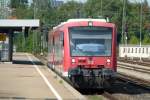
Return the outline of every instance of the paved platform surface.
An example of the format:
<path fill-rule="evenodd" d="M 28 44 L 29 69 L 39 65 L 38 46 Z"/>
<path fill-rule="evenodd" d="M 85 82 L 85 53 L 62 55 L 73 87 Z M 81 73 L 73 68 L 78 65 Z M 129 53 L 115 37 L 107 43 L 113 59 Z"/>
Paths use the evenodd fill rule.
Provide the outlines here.
<path fill-rule="evenodd" d="M 71 89 L 73 88 L 68 87 L 64 84 L 62 80 L 58 80 L 56 74 L 55 74 L 51 71 L 37 59 L 37 58 L 30 54 L 24 53 L 15 53 L 13 59 L 13 64 L 8 64 L 10 63 L 4 64 L 0 63 L 0 100 L 3 99 L 10 99 L 8 100 L 15 99 L 27 99 L 41 100 L 80 100 L 85 98 L 79 93 L 76 92 L 78 91 Z"/>

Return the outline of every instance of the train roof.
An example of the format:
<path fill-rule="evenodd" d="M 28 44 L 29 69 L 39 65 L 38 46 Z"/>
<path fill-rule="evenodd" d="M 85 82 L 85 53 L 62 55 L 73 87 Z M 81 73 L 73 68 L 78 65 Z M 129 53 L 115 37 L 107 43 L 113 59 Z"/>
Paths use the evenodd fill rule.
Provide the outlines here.
<path fill-rule="evenodd" d="M 96 21 L 103 22 L 107 22 L 106 19 L 93 19 L 90 18 L 86 19 L 70 19 L 66 22 L 74 22 L 87 21 Z"/>
<path fill-rule="evenodd" d="M 88 21 L 94 21 L 103 22 L 107 22 L 106 19 L 93 19 L 89 18 L 85 19 L 69 19 L 65 22 L 63 22 L 60 24 L 52 28 L 55 29 L 64 25 L 71 22 L 75 22 Z"/>

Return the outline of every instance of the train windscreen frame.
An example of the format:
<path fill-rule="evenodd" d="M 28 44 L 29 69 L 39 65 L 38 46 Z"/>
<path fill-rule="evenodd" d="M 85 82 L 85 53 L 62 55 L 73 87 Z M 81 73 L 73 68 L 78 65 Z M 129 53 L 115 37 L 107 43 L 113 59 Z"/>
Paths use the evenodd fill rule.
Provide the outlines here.
<path fill-rule="evenodd" d="M 107 27 L 93 26 L 76 26 L 74 27 L 69 27 L 68 29 L 70 40 L 70 52 L 71 56 L 111 56 L 112 54 L 112 33 L 113 31 L 111 27 Z"/>

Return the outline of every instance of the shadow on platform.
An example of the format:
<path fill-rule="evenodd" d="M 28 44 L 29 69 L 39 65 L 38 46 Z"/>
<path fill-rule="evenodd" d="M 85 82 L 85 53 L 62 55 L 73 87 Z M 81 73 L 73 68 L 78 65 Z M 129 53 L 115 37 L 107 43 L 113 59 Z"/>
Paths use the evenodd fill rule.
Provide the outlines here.
<path fill-rule="evenodd" d="M 39 61 L 35 61 L 31 62 L 32 61 L 19 60 L 13 60 L 13 64 L 20 64 L 31 65 L 35 64 L 36 65 L 45 65 L 43 63 Z"/>

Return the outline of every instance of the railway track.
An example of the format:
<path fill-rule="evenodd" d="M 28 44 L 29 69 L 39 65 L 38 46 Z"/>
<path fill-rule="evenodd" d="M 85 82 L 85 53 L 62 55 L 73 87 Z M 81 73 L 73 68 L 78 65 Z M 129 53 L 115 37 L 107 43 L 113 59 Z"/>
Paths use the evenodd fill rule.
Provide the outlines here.
<path fill-rule="evenodd" d="M 132 80 L 137 82 L 138 81 L 142 83 L 142 84 L 146 84 L 147 86 L 147 83 L 150 87 L 150 77 L 149 79 L 150 75 L 150 67 L 136 64 L 131 64 L 122 62 L 118 62 L 118 71 L 119 73 L 119 70 L 121 75 L 125 75 L 127 79 L 128 78 L 133 79 L 135 80 Z M 123 71 L 124 69 L 124 73 Z"/>
<path fill-rule="evenodd" d="M 118 58 L 118 61 L 126 63 L 135 64 L 146 66 L 149 66 L 150 68 L 150 60 L 146 59 L 147 60 L 142 59 L 142 61 L 138 60 L 136 60 L 132 59 L 134 60 L 130 59 Z"/>
<path fill-rule="evenodd" d="M 85 89 L 81 89 L 83 90 L 78 90 L 80 93 L 87 97 L 88 100 L 101 100 L 105 99 L 106 100 L 106 99 L 111 100 L 120 100 L 118 99 L 110 93 L 109 92 L 104 90 L 105 89 L 87 89 L 89 90 Z"/>
<path fill-rule="evenodd" d="M 137 71 L 138 72 L 150 74 L 150 67 L 143 66 L 139 67 L 141 66 L 138 67 L 138 64 L 136 67 L 136 65 L 122 64 L 118 64 L 118 67 L 121 68 L 131 70 Z"/>
<path fill-rule="evenodd" d="M 149 93 L 150 95 L 150 89 L 149 85 L 144 83 L 144 81 L 142 81 L 138 80 L 133 77 L 127 77 L 127 76 L 122 74 L 118 74 L 118 76 L 116 80 L 116 82 L 108 92 L 110 93 L 119 100 L 149 100 L 150 98 Z"/>
<path fill-rule="evenodd" d="M 115 83 L 114 83 L 109 90 L 91 90 L 93 91 L 89 90 L 90 91 L 86 90 L 79 90 L 80 93 L 84 95 L 87 99 L 88 100 L 103 100 L 105 97 L 105 100 L 131 100 L 129 99 L 136 100 L 150 100 L 149 93 L 150 95 L 150 90 L 149 83 L 146 82 L 146 81 L 135 79 L 134 77 L 130 77 L 122 74 L 123 75 L 119 74 L 118 75 L 118 76 Z M 38 56 L 39 59 L 42 60 L 42 61 L 45 65 L 46 63 L 47 62 L 45 57 Z M 148 84 L 145 84 L 146 83 Z"/>
<path fill-rule="evenodd" d="M 147 85 L 143 83 L 145 83 L 143 80 L 143 82 L 136 79 L 132 77 L 128 77 L 122 74 L 118 74 L 117 77 L 116 82 L 112 85 L 110 89 L 107 89 L 102 92 L 103 91 L 102 90 L 96 90 L 95 93 L 93 92 L 90 93 L 94 93 L 90 95 L 82 94 L 85 95 L 89 98 L 91 98 L 88 100 L 99 100 L 101 97 L 102 96 L 108 99 L 109 100 L 149 100 L 150 98 L 149 96 L 150 92 L 150 87 Z M 100 92 L 98 91 L 102 91 L 101 92 Z"/>
<path fill-rule="evenodd" d="M 148 81 L 137 78 L 136 78 L 132 76 L 126 75 L 119 73 L 118 72 L 117 79 L 118 80 L 119 80 L 123 82 L 127 82 L 131 84 L 139 87 L 147 90 L 150 91 L 150 82 Z"/>

